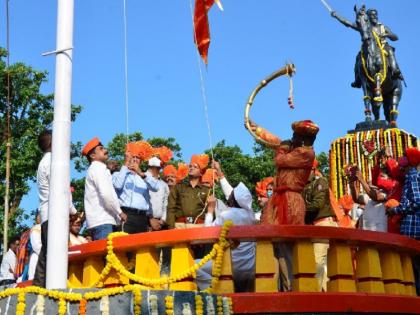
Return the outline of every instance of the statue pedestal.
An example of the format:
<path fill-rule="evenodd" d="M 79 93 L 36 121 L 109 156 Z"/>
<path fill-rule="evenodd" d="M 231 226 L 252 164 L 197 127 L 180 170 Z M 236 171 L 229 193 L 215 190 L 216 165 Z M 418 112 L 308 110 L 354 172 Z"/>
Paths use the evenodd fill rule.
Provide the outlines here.
<path fill-rule="evenodd" d="M 365 131 L 381 129 L 385 130 L 391 127 L 387 121 L 385 120 L 374 120 L 372 121 L 368 121 L 360 122 L 356 124 L 356 128 L 354 130 L 350 130 L 349 129 L 348 134 L 353 134 L 361 131 Z"/>

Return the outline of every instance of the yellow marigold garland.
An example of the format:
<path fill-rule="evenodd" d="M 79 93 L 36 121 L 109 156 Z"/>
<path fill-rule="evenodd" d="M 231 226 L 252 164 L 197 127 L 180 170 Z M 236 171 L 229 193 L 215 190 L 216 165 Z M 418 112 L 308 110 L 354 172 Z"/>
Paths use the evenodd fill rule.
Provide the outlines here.
<path fill-rule="evenodd" d="M 221 315 L 225 314 L 223 312 L 223 300 L 222 296 L 217 296 L 217 315 Z"/>
<path fill-rule="evenodd" d="M 25 307 L 26 309 L 25 300 L 25 292 L 19 292 L 18 295 L 17 300 L 18 302 L 16 308 L 16 315 L 24 315 L 25 313 Z"/>
<path fill-rule="evenodd" d="M 116 271 L 121 275 L 129 279 L 134 282 L 142 284 L 148 287 L 154 287 L 166 284 L 170 284 L 189 277 L 193 277 L 196 271 L 206 264 L 210 260 L 215 258 L 214 270 L 216 270 L 213 275 L 212 286 L 216 284 L 220 276 L 221 266 L 222 263 L 224 250 L 229 247 L 229 243 L 225 240 L 229 229 L 233 224 L 231 221 L 226 221 L 222 228 L 218 243 L 214 244 L 213 248 L 210 253 L 197 263 L 193 265 L 185 271 L 174 276 L 165 276 L 161 278 L 145 278 L 129 272 L 116 255 L 113 250 L 113 238 L 126 235 L 128 233 L 120 232 L 112 233 L 108 235 L 107 244 L 107 255 L 106 257 L 107 263 L 100 276 L 95 286 L 102 286 L 105 279 L 113 267 Z M 210 292 L 211 287 L 205 291 Z"/>
<path fill-rule="evenodd" d="M 196 315 L 204 315 L 204 311 L 203 306 L 204 305 L 203 300 L 201 296 L 202 295 L 197 294 L 195 297 L 195 311 Z"/>
<path fill-rule="evenodd" d="M 17 295 L 16 315 L 24 315 L 26 307 L 25 300 L 25 295 L 28 293 L 37 294 L 36 311 L 37 315 L 43 314 L 45 310 L 45 296 L 58 301 L 58 315 L 66 315 L 68 302 L 80 302 L 79 309 L 79 315 L 86 315 L 86 305 L 89 300 L 97 300 L 102 298 L 127 292 L 132 292 L 134 300 L 134 315 L 141 315 L 141 290 L 150 288 L 137 284 L 123 286 L 104 289 L 95 292 L 77 293 L 48 290 L 44 288 L 32 286 L 21 288 L 10 288 L 0 292 L 0 299 L 8 297 L 12 295 Z M 121 274 L 134 281 L 152 286 L 176 282 L 191 276 L 200 268 L 210 260 L 214 258 L 214 265 L 212 277 L 212 286 L 204 291 L 210 293 L 212 289 L 217 283 L 221 274 L 224 252 L 230 245 L 226 238 L 228 231 L 233 224 L 232 221 L 227 221 L 222 228 L 218 243 L 214 244 L 213 248 L 209 254 L 204 257 L 201 261 L 193 265 L 186 271 L 172 277 L 166 277 L 154 279 L 148 279 L 140 277 L 128 272 L 114 253 L 112 239 L 118 236 L 126 235 L 126 233 L 120 232 L 113 233 L 109 235 L 107 243 L 107 263 L 101 274 L 98 283 L 102 283 L 113 267 Z M 166 314 L 173 315 L 173 297 L 168 295 L 165 299 L 166 310 Z M 203 305 L 202 297 L 197 294 L 195 303 L 200 305 L 199 299 Z M 220 312 L 218 298 L 218 313 Z M 223 312 L 223 301 L 221 311 Z"/>
<path fill-rule="evenodd" d="M 59 299 L 58 308 L 58 314 L 61 315 L 65 315 L 67 310 L 67 301 L 65 299 L 61 298 Z"/>
<path fill-rule="evenodd" d="M 171 295 L 167 295 L 165 298 L 165 314 L 168 315 L 172 315 L 174 314 L 173 310 L 174 306 L 174 297 Z"/>
<path fill-rule="evenodd" d="M 141 313 L 141 305 L 142 297 L 140 289 L 139 288 L 134 290 L 133 291 L 134 311 L 134 315 L 140 315 Z"/>

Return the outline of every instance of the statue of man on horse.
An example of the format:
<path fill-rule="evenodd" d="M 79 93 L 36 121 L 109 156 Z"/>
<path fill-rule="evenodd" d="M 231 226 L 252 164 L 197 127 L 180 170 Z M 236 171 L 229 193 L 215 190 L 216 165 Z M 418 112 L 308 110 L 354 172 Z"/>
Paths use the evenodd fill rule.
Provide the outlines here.
<path fill-rule="evenodd" d="M 376 9 L 370 9 L 366 11 L 365 5 L 358 9 L 355 5 L 356 22 L 352 23 L 331 10 L 331 16 L 335 18 L 344 25 L 353 29 L 360 33 L 362 41 L 362 46 L 360 51 L 357 56 L 354 70 L 355 74 L 355 80 L 351 85 L 356 88 L 362 88 L 364 93 L 364 98 L 366 121 L 371 121 L 371 115 L 373 111 L 375 120 L 379 120 L 380 116 L 379 110 L 381 105 L 383 106 L 385 118 L 392 127 L 395 127 L 398 114 L 397 108 L 401 98 L 403 77 L 395 57 L 395 48 L 388 44 L 387 39 L 395 42 L 399 38 L 386 26 L 378 21 L 378 13 Z"/>

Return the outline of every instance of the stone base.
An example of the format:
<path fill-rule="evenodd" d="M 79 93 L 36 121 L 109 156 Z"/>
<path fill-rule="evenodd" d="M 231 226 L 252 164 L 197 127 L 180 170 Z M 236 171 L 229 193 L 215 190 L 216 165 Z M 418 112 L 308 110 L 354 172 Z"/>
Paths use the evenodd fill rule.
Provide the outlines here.
<path fill-rule="evenodd" d="M 203 314 L 218 314 L 217 295 L 187 291 L 151 290 L 143 290 L 141 293 L 141 314 L 166 314 L 165 296 L 174 296 L 173 314 L 196 314 L 196 308 L 195 295 L 201 295 L 203 303 Z M 133 296 L 131 292 L 109 296 L 109 314 L 128 315 L 133 315 Z M 17 295 L 13 295 L 9 298 L 0 299 L 0 314 L 16 314 Z M 102 314 L 103 308 L 101 305 L 101 299 L 97 300 L 90 300 L 86 306 L 86 314 Z M 46 297 L 44 306 L 45 308 L 44 314 L 58 314 L 58 300 Z M 35 310 L 38 296 L 34 294 L 28 293 L 25 296 L 25 303 L 26 307 L 25 314 L 32 314 L 31 310 Z M 79 302 L 71 302 L 67 304 L 66 315 L 79 315 Z M 229 310 L 227 298 L 223 298 L 223 315 L 229 315 Z M 76 293 L 95 292 L 101 289 L 75 289 L 70 292 Z M 0 291 L 7 288 L 0 287 Z"/>
<path fill-rule="evenodd" d="M 361 131 L 365 131 L 381 129 L 385 130 L 392 127 L 389 124 L 386 120 L 374 120 L 372 121 L 366 121 L 357 123 L 355 129 L 353 130 L 349 130 L 348 132 L 349 134 L 353 134 Z"/>

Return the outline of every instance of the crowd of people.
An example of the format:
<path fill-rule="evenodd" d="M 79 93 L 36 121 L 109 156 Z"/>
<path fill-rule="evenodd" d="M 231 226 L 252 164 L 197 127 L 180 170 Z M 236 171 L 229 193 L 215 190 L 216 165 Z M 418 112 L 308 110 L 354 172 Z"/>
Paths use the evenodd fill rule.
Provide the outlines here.
<path fill-rule="evenodd" d="M 293 136 L 291 140 L 284 141 L 252 122 L 251 127 L 256 134 L 270 144 L 275 153 L 274 162 L 276 169 L 275 176 L 261 179 L 255 186 L 260 213 L 254 213 L 252 206 L 252 193 L 242 182 L 233 188 L 222 171 L 222 167 L 218 161 L 211 161 L 206 154 L 193 155 L 188 165 L 179 162 L 177 166 L 168 163 L 172 157 L 172 152 L 166 147 L 154 148 L 144 140 L 126 144 L 125 158 L 122 164 L 108 159 L 108 152 L 98 138 L 93 138 L 83 147 L 82 154 L 89 163 L 85 179 L 84 212 L 77 212 L 70 198 L 69 210 L 69 247 L 105 238 L 114 231 L 121 230 L 130 234 L 163 230 L 213 226 L 221 226 L 229 219 L 236 225 L 260 224 L 265 225 L 308 225 L 352 228 L 397 233 L 420 240 L 420 151 L 415 148 L 406 149 L 405 156 L 395 161 L 385 150 L 380 152 L 378 165 L 373 169 L 370 182 L 364 178 L 357 166 L 350 165 L 344 170 L 350 187 L 350 194 L 343 196 L 337 203 L 329 187 L 328 181 L 319 171 L 313 147 L 319 128 L 311 120 L 292 123 Z M 39 147 L 45 153 L 38 167 L 37 180 L 40 204 L 35 225 L 19 238 L 12 238 L 0 268 L 0 284 L 9 284 L 17 281 L 32 280 L 34 285 L 45 286 L 47 245 L 52 132 L 46 131 L 39 136 Z M 233 277 L 236 291 L 253 291 L 253 282 L 255 271 L 255 242 L 241 242 L 232 248 Z M 279 291 L 290 291 L 293 277 L 292 266 L 292 243 L 274 243 L 275 255 L 279 263 Z M 314 242 L 314 252 L 319 290 L 326 291 L 328 243 Z M 197 272 L 197 285 L 203 290 L 211 284 L 211 261 Z M 170 251 L 167 247 L 158 250 L 164 272 L 169 273 Z M 201 259 L 210 249 L 204 245 L 193 245 L 194 259 Z M 413 264 L 419 294 L 420 257 L 413 257 Z M 216 184 L 220 185 L 225 200 L 215 198 L 214 188 Z M 86 236 L 81 236 L 80 231 L 86 223 Z M 147 171 L 142 170 L 142 163 L 147 163 Z"/>

